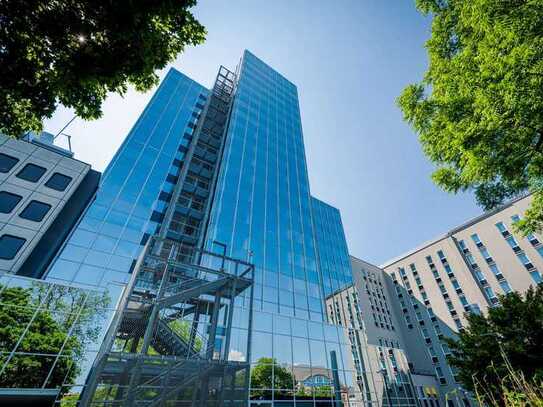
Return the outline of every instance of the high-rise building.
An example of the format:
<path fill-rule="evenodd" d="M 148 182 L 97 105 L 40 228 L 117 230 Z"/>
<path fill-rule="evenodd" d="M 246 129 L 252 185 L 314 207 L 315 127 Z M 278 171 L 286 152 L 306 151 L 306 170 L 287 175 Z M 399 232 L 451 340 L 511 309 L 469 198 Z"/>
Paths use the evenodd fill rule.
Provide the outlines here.
<path fill-rule="evenodd" d="M 99 180 L 99 174 L 54 145 L 47 135 L 17 141 L 0 138 L 0 312 L 11 325 L 0 328 L 0 401 L 97 406 L 319 406 L 411 406 L 438 407 L 446 403 L 446 394 L 456 390 L 456 399 L 448 399 L 449 406 L 464 407 L 471 402 L 445 360 L 448 350 L 441 340 L 465 326 L 464 312 L 483 312 L 498 302 L 495 293 L 522 290 L 541 281 L 543 246 L 539 237 L 515 238 L 510 229 L 527 207 L 529 198 L 520 199 L 495 212 L 486 214 L 379 268 L 349 255 L 339 210 L 311 196 L 310 191 L 296 86 L 246 50 L 235 72 L 221 66 L 210 90 L 171 68 Z"/>
<path fill-rule="evenodd" d="M 341 328 L 325 322 L 323 285 L 317 258 L 316 238 L 296 87 L 288 80 L 250 53 L 245 52 L 239 67 L 237 85 L 232 107 L 226 142 L 206 238 L 206 248 L 211 249 L 219 243 L 231 257 L 247 260 L 255 266 L 251 354 L 240 356 L 249 358 L 252 372 L 273 372 L 274 379 L 257 380 L 258 375 L 251 375 L 249 398 L 257 405 L 300 403 L 304 405 L 325 405 L 339 401 L 360 403 L 361 396 L 356 384 L 355 370 L 351 360 L 346 336 Z M 241 338 L 247 335 L 240 326 L 234 334 Z"/>
<path fill-rule="evenodd" d="M 338 211 L 312 198 L 309 187 L 296 86 L 246 50 L 235 73 L 221 66 L 213 88 L 208 90 L 172 68 L 104 172 L 97 194 L 46 269 L 44 285 L 68 291 L 77 288 L 83 297 L 95 299 L 91 303 L 99 317 L 88 320 L 89 326 L 75 339 L 76 355 L 63 355 L 62 345 L 50 355 L 67 363 L 54 363 L 39 386 L 45 391 L 57 390 L 56 399 L 78 401 L 82 405 L 159 405 L 165 402 L 187 405 L 291 405 L 295 403 L 305 406 L 362 405 L 367 389 L 361 390 L 351 355 L 348 331 L 341 326 L 327 323 L 324 308 L 325 295 L 351 281 L 348 256 Z M 11 362 L 25 353 L 17 346 L 9 350 Z M 318 235 L 327 237 L 319 264 Z M 33 318 L 44 317 L 37 302 Z M 72 325 L 64 334 L 67 342 L 75 329 Z M 4 364 L 5 373 L 17 366 Z"/>
<path fill-rule="evenodd" d="M 421 304 L 411 303 L 408 295 L 399 289 L 381 268 L 351 256 L 353 284 L 335 293 L 327 298 L 328 312 L 331 318 L 341 324 L 350 326 L 352 333 L 361 336 L 357 329 L 357 325 L 362 327 L 363 338 L 353 342 L 353 353 L 361 354 L 366 357 L 354 356 L 355 360 L 360 360 L 365 366 L 365 379 L 372 380 L 382 403 L 395 405 L 420 404 L 426 407 L 438 406 L 445 403 L 446 394 L 457 388 L 454 384 L 446 386 L 439 382 L 436 372 L 436 365 L 439 360 L 446 367 L 445 357 L 438 359 L 438 355 L 431 346 L 427 346 L 429 339 L 423 334 L 426 328 L 421 316 Z M 460 405 L 469 403 L 470 394 L 464 393 L 456 396 Z M 413 315 L 408 314 L 408 303 L 413 309 Z"/>
<path fill-rule="evenodd" d="M 48 271 L 47 280 L 106 286 L 111 282 L 127 283 L 138 257 L 149 236 L 158 233 L 191 141 L 193 130 L 208 98 L 209 90 L 179 72 L 172 69 L 168 73 L 104 172 L 96 198 L 91 204 Z"/>
<path fill-rule="evenodd" d="M 445 391 L 461 388 L 453 368 L 448 365 L 446 357 L 451 351 L 441 339 L 454 336 L 466 326 L 466 313 L 486 313 L 489 308 L 499 304 L 498 294 L 507 294 L 513 290 L 523 293 L 530 287 L 542 283 L 543 259 L 543 248 L 540 237 L 531 234 L 524 238 L 514 234 L 513 226 L 523 215 L 530 203 L 531 197 L 526 196 L 514 200 L 494 210 L 472 219 L 441 236 L 387 262 L 381 267 L 394 284 L 397 300 L 402 310 L 403 320 L 399 325 L 413 343 L 408 348 L 418 347 L 430 355 L 436 376 Z"/>

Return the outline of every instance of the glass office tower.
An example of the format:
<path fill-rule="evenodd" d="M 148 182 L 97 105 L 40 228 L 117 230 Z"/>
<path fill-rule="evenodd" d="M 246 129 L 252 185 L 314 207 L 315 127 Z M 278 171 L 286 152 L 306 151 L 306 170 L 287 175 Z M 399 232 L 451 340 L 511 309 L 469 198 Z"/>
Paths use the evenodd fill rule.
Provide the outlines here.
<path fill-rule="evenodd" d="M 349 254 L 340 213 L 338 209 L 327 204 L 319 199 L 312 197 L 311 199 L 319 260 L 319 266 L 323 279 L 323 288 L 325 297 L 352 284 L 353 280 Z"/>
<path fill-rule="evenodd" d="M 208 236 L 208 244 L 217 241 L 226 244 L 228 253 L 233 257 L 250 260 L 256 267 L 257 296 L 255 302 L 255 309 L 318 321 L 323 321 L 322 302 L 322 293 L 316 261 L 315 238 L 311 217 L 311 205 L 296 87 L 253 55 L 246 51 L 242 60 L 236 96 L 233 106 L 221 174 L 218 185 Z"/>
<path fill-rule="evenodd" d="M 239 69 L 236 95 L 233 103 L 226 144 L 206 241 L 208 247 L 212 249 L 217 242 L 226 246 L 226 252 L 233 257 L 246 259 L 255 265 L 253 329 L 250 360 L 253 372 L 268 372 L 267 376 L 251 374 L 250 397 L 252 404 L 268 405 L 271 400 L 277 405 L 292 405 L 293 401 L 305 406 L 346 404 L 360 399 L 355 387 L 354 372 L 347 340 L 342 329 L 324 322 L 322 277 L 317 266 L 316 238 L 312 216 L 312 210 L 297 93 L 294 85 L 252 54 L 245 51 Z M 245 335 L 242 326 L 236 334 Z M 232 351 L 233 356 L 240 357 L 239 352 Z M 245 308 L 240 304 L 240 313 Z"/>
<path fill-rule="evenodd" d="M 347 335 L 342 327 L 325 323 L 324 294 L 348 279 L 343 262 L 328 262 L 324 279 L 319 267 L 317 238 L 331 228 L 339 239 L 343 235 L 341 221 L 329 206 L 311 199 L 308 178 L 296 86 L 246 50 L 236 71 L 235 87 L 223 144 L 220 151 L 217 177 L 209 173 L 211 199 L 202 219 L 208 220 L 201 231 L 203 248 L 254 264 L 253 296 L 241 295 L 235 298 L 232 325 L 227 327 L 229 344 L 228 361 L 251 362 L 248 399 L 240 405 L 329 406 L 361 405 L 361 394 L 357 384 Z M 98 195 L 50 269 L 47 278 L 51 280 L 107 285 L 112 281 L 128 281 L 131 272 L 138 269 L 136 260 L 150 237 L 164 232 L 175 211 L 180 213 L 185 202 L 182 193 L 188 186 L 187 168 L 191 170 L 211 103 L 210 91 L 175 70 L 171 70 L 106 170 Z M 313 211 L 326 212 L 326 218 L 316 222 Z M 224 335 L 225 327 L 217 326 L 217 337 Z M 333 243 L 331 250 L 344 250 L 340 243 Z M 328 259 L 330 254 L 327 250 L 322 257 Z"/>
<path fill-rule="evenodd" d="M 104 172 L 97 196 L 68 240 L 48 272 L 47 279 L 62 282 L 73 282 L 92 285 L 106 286 L 111 282 L 126 282 L 138 256 L 149 235 L 155 234 L 160 226 L 169 197 L 174 187 L 187 150 L 195 124 L 210 91 L 176 70 L 170 70 L 145 109 Z"/>

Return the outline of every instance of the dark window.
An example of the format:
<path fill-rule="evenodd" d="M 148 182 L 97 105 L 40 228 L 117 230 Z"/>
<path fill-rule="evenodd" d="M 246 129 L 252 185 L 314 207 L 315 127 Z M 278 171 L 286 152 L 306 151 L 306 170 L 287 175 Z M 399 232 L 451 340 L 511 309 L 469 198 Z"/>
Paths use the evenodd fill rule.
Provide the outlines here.
<path fill-rule="evenodd" d="M 19 216 L 22 218 L 37 222 L 41 221 L 47 213 L 51 207 L 51 205 L 41 202 L 34 200 L 30 202 L 20 214 Z"/>
<path fill-rule="evenodd" d="M 161 191 L 158 199 L 161 201 L 168 202 L 171 200 L 172 196 L 172 194 L 170 193 L 164 192 L 166 191 Z"/>
<path fill-rule="evenodd" d="M 145 232 L 140 242 L 140 245 L 144 246 L 146 244 L 150 237 L 150 234 L 146 233 Z"/>
<path fill-rule="evenodd" d="M 10 260 L 14 258 L 17 253 L 26 241 L 25 239 L 10 235 L 5 234 L 0 237 L 0 259 Z"/>
<path fill-rule="evenodd" d="M 40 166 L 39 166 L 32 164 L 26 164 L 24 168 L 17 174 L 17 177 L 31 182 L 37 182 L 43 175 L 46 171 L 46 169 Z"/>
<path fill-rule="evenodd" d="M 13 210 L 15 206 L 19 203 L 22 198 L 21 196 L 4 191 L 0 191 L 0 213 L 8 214 L 9 213 Z"/>
<path fill-rule="evenodd" d="M 164 214 L 156 211 L 153 211 L 153 212 L 150 219 L 152 220 L 150 221 L 158 222 L 158 223 L 162 222 L 164 218 Z"/>
<path fill-rule="evenodd" d="M 68 176 L 55 172 L 49 179 L 45 184 L 45 186 L 58 191 L 64 191 L 72 180 L 72 178 Z"/>
<path fill-rule="evenodd" d="M 17 163 L 19 161 L 17 158 L 1 153 L 0 154 L 0 172 L 2 173 L 6 173 L 10 171 Z"/>

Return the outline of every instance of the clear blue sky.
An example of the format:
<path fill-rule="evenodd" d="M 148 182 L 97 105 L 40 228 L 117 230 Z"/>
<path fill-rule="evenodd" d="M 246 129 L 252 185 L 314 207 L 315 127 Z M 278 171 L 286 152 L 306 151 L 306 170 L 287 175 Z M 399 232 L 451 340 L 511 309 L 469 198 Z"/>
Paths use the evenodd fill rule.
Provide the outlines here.
<path fill-rule="evenodd" d="M 430 20 L 417 13 L 413 0 L 303 1 L 299 0 L 267 2 L 250 0 L 224 2 L 201 0 L 194 12 L 208 31 L 206 44 L 188 50 L 172 65 L 206 86 L 211 86 L 220 64 L 234 69 L 244 49 L 248 49 L 290 79 L 298 88 L 312 194 L 340 209 L 351 254 L 378 265 L 480 213 L 471 195 L 449 195 L 432 184 L 430 177 L 433 167 L 422 154 L 417 138 L 404 122 L 394 101 L 404 86 L 421 78 L 428 62 L 423 44 L 429 35 Z M 72 136 L 76 157 L 102 171 L 152 95 L 130 91 L 123 99 L 115 95 L 110 96 L 104 106 L 103 118 L 94 122 L 75 121 L 68 131 Z M 70 117 L 70 112 L 60 109 L 52 120 L 46 123 L 46 130 L 57 132 Z"/>

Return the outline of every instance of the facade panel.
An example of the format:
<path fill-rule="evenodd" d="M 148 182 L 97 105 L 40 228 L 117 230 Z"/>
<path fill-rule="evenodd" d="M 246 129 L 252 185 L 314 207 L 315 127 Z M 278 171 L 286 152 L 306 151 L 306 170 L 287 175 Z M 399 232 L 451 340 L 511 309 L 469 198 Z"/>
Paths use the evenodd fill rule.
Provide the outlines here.
<path fill-rule="evenodd" d="M 440 340 L 444 337 L 452 337 L 467 324 L 466 316 L 469 312 L 486 313 L 489 308 L 499 304 L 498 295 L 503 295 L 513 290 L 523 293 L 530 287 L 541 282 L 541 273 L 543 269 L 541 236 L 531 235 L 525 238 L 514 234 L 513 224 L 522 217 L 532 198 L 527 196 L 512 201 L 501 207 L 471 220 L 444 235 L 386 263 L 382 267 L 395 283 L 399 304 L 408 311 L 404 314 L 404 324 L 407 332 L 420 333 L 415 343 L 426 342 L 428 351 L 435 355 L 434 368 L 444 390 L 458 387 L 455 371 L 446 363 L 446 356 L 450 352 L 446 344 Z M 418 318 L 426 322 L 423 330 L 417 329 Z"/>
<path fill-rule="evenodd" d="M 148 236 L 157 232 L 167 205 L 167 195 L 172 192 L 183 159 L 192 129 L 191 125 L 195 120 L 193 113 L 198 112 L 197 103 L 208 94 L 208 90 L 177 71 L 170 70 L 153 97 L 104 172 L 97 196 L 86 212 L 47 274 L 47 280 L 106 286 L 110 282 L 127 282 L 136 260 Z"/>
<path fill-rule="evenodd" d="M 330 402 L 334 399 L 351 400 L 355 406 L 361 399 L 346 333 L 339 327 L 324 323 L 322 278 L 318 267 L 309 186 L 296 87 L 290 82 L 252 54 L 246 50 L 239 67 L 236 94 L 232 108 L 226 144 L 206 241 L 209 250 L 219 250 L 223 246 L 228 255 L 247 260 L 255 265 L 255 278 L 253 310 L 254 329 L 252 336 L 251 361 L 253 370 L 275 371 L 290 380 L 274 381 L 271 377 L 261 384 L 252 374 L 250 399 L 255 400 L 314 403 Z"/>
<path fill-rule="evenodd" d="M 339 210 L 315 198 L 311 198 L 319 261 L 319 264 L 323 280 L 323 288 L 325 296 L 327 296 L 353 283 L 353 279 L 348 250 L 343 228 L 341 217 Z"/>
<path fill-rule="evenodd" d="M 48 233 L 61 213 L 79 200 L 87 202 L 91 199 L 96 189 L 96 179 L 100 175 L 91 170 L 89 165 L 74 159 L 68 154 L 23 140 L 14 140 L 0 135 L 0 160 L 3 164 L 0 173 L 0 239 L 5 236 L 0 245 L 0 272 L 17 273 L 39 277 L 45 272 L 46 265 L 33 262 L 32 267 L 24 265 L 30 257 L 50 258 L 63 242 L 50 242 L 49 247 L 42 249 L 40 253 L 35 252 L 41 241 L 48 237 Z M 65 236 L 84 208 L 79 208 L 74 216 L 63 219 L 65 226 L 62 230 L 57 227 L 55 233 Z M 61 187 L 52 184 L 61 175 L 65 180 Z M 80 187 L 88 184 L 90 188 L 85 194 Z"/>

